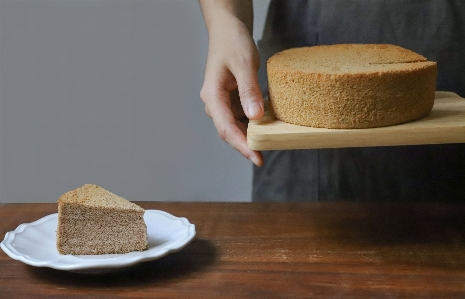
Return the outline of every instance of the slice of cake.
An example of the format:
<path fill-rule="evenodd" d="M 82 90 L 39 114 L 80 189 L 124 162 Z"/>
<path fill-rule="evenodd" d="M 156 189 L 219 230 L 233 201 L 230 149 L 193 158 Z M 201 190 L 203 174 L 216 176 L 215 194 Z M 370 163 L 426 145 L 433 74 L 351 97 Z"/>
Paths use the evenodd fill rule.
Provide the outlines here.
<path fill-rule="evenodd" d="M 112 254 L 120 254 L 135 251 L 142 251 L 148 249 L 147 230 L 143 217 L 145 211 L 141 207 L 98 186 L 91 184 L 87 184 L 81 187 L 63 194 L 58 201 L 57 249 L 60 254 L 85 255 Z"/>
<path fill-rule="evenodd" d="M 435 94 L 437 67 L 435 62 L 428 61 L 425 57 L 406 49 L 394 45 L 382 44 L 343 44 L 339 45 L 306 47 L 286 50 L 276 54 L 269 59 L 267 64 L 269 87 L 269 97 L 271 106 L 276 118 L 285 122 L 304 126 L 328 128 L 369 128 L 393 125 L 412 121 L 428 115 L 433 106 Z"/>

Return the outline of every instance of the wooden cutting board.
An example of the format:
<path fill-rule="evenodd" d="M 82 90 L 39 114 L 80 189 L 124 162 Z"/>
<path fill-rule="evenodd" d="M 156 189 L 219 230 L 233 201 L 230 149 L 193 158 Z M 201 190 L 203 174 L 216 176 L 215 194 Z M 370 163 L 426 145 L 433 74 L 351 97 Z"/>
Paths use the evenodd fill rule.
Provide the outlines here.
<path fill-rule="evenodd" d="M 247 141 L 250 148 L 254 150 L 279 150 L 352 147 L 387 146 L 452 143 L 465 143 L 465 99 L 452 92 L 441 92 L 437 91 L 432 112 L 427 116 L 419 120 L 404 124 L 386 127 L 367 129 L 328 129 L 307 127 L 289 124 L 278 120 L 268 110 L 261 119 L 249 123 L 247 134 Z"/>

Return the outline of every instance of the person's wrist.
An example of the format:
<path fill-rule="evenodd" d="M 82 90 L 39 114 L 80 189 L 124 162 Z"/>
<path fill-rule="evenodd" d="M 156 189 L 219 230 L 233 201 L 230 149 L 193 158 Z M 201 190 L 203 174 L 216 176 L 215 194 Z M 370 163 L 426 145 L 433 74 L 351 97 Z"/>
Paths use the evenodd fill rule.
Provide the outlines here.
<path fill-rule="evenodd" d="M 216 38 L 223 38 L 239 34 L 248 36 L 252 37 L 252 32 L 250 28 L 239 18 L 231 13 L 224 12 L 222 13 L 215 14 L 210 21 L 210 25 L 207 27 L 208 31 L 209 39 Z"/>

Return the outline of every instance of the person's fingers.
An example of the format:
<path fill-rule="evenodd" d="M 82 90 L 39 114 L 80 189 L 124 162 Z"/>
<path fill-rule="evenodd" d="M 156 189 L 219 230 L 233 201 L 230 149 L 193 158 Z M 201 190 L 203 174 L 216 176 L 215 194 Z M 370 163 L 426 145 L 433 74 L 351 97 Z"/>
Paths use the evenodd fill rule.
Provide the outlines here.
<path fill-rule="evenodd" d="M 260 153 L 254 151 L 249 148 L 247 143 L 246 136 L 247 125 L 234 118 L 231 111 L 227 105 L 223 105 L 219 104 L 211 110 L 212 119 L 220 137 L 238 151 L 245 157 L 251 161 L 256 165 L 261 166 L 263 162 L 263 158 L 262 158 Z"/>
<path fill-rule="evenodd" d="M 260 152 L 254 151 L 249 148 L 247 144 L 246 135 L 247 125 L 236 119 L 233 114 L 230 104 L 229 92 L 224 91 L 222 92 L 204 92 L 200 95 L 206 106 L 206 113 L 211 117 L 220 137 L 238 151 L 245 157 L 254 163 L 255 165 L 260 166 L 263 164 L 263 158 Z"/>
<path fill-rule="evenodd" d="M 209 109 L 207 105 L 205 105 L 205 111 L 207 115 L 211 118 L 212 117 Z"/>
<path fill-rule="evenodd" d="M 234 118 L 242 123 L 248 124 L 248 119 L 243 110 L 243 109 L 239 96 L 238 91 L 237 89 L 231 92 L 230 93 L 230 110 L 232 111 Z M 207 104 L 205 104 L 205 112 L 210 118 L 212 117 L 209 109 Z"/>
<path fill-rule="evenodd" d="M 262 154 L 260 151 L 255 151 L 250 149 L 247 143 L 247 137 L 246 139 L 247 133 L 248 124 L 249 120 L 245 117 L 241 119 L 236 119 L 236 126 L 240 129 L 242 133 L 241 142 L 244 146 L 245 144 L 245 149 L 239 152 L 243 152 L 246 153 L 245 157 L 249 157 L 248 159 L 252 161 L 255 165 L 259 167 L 263 165 L 264 161 Z"/>
<path fill-rule="evenodd" d="M 230 92 L 230 96 L 231 108 L 233 114 L 236 119 L 240 121 L 245 123 L 248 122 L 248 118 L 244 112 L 240 99 L 239 94 L 237 89 L 232 92 Z"/>
<path fill-rule="evenodd" d="M 231 71 L 236 79 L 238 91 L 243 110 L 246 116 L 250 119 L 258 119 L 262 117 L 264 113 L 264 104 L 262 95 L 258 81 L 257 70 L 259 66 L 255 67 L 252 65 L 247 65 L 246 67 L 243 65 L 236 65 L 231 67 Z"/>

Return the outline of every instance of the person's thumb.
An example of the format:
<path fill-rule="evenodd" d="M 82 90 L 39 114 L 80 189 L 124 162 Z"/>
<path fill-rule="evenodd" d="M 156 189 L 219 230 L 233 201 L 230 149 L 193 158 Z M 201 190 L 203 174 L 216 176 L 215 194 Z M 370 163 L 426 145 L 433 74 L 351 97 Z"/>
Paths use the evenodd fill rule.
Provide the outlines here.
<path fill-rule="evenodd" d="M 258 81 L 257 73 L 253 71 L 253 68 L 247 69 L 243 68 L 235 73 L 238 89 L 240 99 L 245 115 L 250 119 L 258 119 L 262 117 L 264 113 L 264 104 L 262 95 Z"/>

